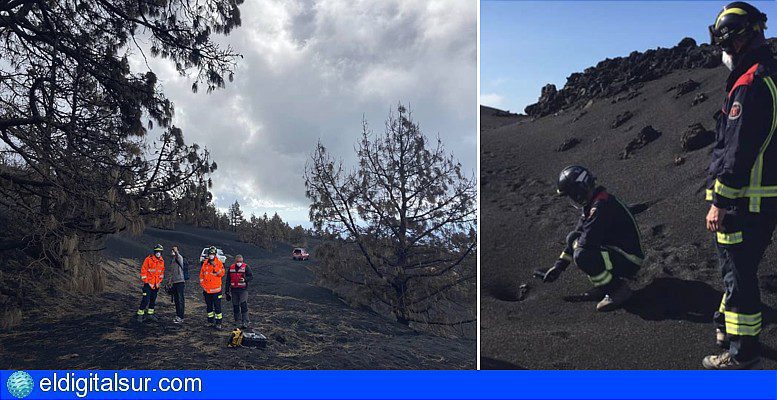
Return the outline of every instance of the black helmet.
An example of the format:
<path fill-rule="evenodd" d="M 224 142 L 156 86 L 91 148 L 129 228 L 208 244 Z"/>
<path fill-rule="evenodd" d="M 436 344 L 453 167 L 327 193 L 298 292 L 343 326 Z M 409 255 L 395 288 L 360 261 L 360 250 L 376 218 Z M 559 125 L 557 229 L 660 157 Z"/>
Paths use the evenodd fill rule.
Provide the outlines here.
<path fill-rule="evenodd" d="M 753 6 L 745 2 L 734 2 L 725 6 L 717 16 L 714 24 L 709 26 L 711 44 L 721 46 L 724 51 L 732 53 L 732 47 L 734 39 L 743 38 L 749 38 L 756 32 L 762 33 L 766 27 L 767 16 L 763 13 Z"/>
<path fill-rule="evenodd" d="M 156 246 L 155 244 L 153 251 L 156 252 L 162 252 L 164 249 L 162 245 L 161 244 L 157 244 Z"/>
<path fill-rule="evenodd" d="M 217 254 L 217 248 L 215 246 L 211 246 L 208 251 L 208 254 Z"/>
<path fill-rule="evenodd" d="M 596 185 L 596 178 L 591 172 L 584 167 L 580 166 L 570 166 L 563 169 L 560 174 L 558 179 L 557 190 L 558 194 L 569 197 L 575 204 L 584 205 L 588 203 L 590 193 L 592 193 Z"/>

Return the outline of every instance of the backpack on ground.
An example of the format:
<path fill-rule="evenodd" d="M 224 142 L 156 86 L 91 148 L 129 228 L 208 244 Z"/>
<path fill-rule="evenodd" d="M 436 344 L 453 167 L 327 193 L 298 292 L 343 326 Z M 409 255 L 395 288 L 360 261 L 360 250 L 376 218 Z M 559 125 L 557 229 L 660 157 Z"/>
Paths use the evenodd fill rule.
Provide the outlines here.
<path fill-rule="evenodd" d="M 247 347 L 266 348 L 268 343 L 267 338 L 263 334 L 254 332 L 247 332 L 243 334 L 242 345 Z"/>

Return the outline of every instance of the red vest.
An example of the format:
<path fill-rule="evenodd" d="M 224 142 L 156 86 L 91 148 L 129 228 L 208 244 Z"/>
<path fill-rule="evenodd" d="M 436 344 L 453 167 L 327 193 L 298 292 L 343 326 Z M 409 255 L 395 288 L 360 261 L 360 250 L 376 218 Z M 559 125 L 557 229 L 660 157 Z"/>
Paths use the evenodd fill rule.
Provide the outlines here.
<path fill-rule="evenodd" d="M 247 264 L 243 263 L 242 267 L 237 267 L 236 264 L 232 264 L 229 268 L 230 278 L 230 288 L 241 289 L 246 288 L 247 284 L 244 280 Z M 241 278 L 243 280 L 241 283 Z"/>

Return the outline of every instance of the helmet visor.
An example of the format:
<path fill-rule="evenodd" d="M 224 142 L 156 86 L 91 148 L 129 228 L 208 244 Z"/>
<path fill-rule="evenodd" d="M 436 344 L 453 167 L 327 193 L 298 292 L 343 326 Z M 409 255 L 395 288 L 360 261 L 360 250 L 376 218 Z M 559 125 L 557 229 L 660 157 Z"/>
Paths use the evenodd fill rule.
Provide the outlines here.
<path fill-rule="evenodd" d="M 723 34 L 719 32 L 714 24 L 709 26 L 710 42 L 711 45 L 719 46 L 723 51 L 730 53 L 734 50 L 733 47 L 733 40 L 731 40 L 731 36 L 728 32 Z"/>
<path fill-rule="evenodd" d="M 560 196 L 567 197 L 569 202 L 576 208 L 579 208 L 586 205 L 588 202 L 588 193 L 581 190 L 572 190 L 568 192 L 564 191 L 557 191 Z"/>

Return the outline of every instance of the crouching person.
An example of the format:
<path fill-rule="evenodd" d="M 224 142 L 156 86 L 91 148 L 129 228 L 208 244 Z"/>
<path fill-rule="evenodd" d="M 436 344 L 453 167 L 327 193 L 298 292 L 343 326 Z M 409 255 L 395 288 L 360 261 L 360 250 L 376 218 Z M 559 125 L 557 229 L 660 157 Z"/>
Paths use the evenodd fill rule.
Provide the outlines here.
<path fill-rule="evenodd" d="M 157 321 L 158 319 L 155 314 L 155 304 L 160 286 L 163 282 L 165 269 L 162 255 L 163 249 L 162 245 L 158 244 L 153 248 L 153 253 L 147 256 L 144 261 L 141 268 L 141 279 L 143 283 L 142 292 L 143 294 L 139 308 L 137 311 L 137 321 L 141 324 L 144 320 L 144 316 L 150 320 Z"/>
<path fill-rule="evenodd" d="M 230 266 L 227 272 L 227 280 L 226 292 L 227 300 L 232 302 L 235 324 L 243 328 L 248 328 L 250 324 L 248 311 L 247 296 L 247 286 L 253 277 L 249 266 L 245 263 L 242 255 L 235 256 L 235 263 Z"/>
<path fill-rule="evenodd" d="M 567 236 L 567 245 L 552 268 L 536 270 L 535 274 L 546 282 L 554 282 L 573 261 L 586 274 L 593 285 L 592 289 L 578 296 L 569 296 L 568 300 L 589 300 L 598 301 L 597 310 L 604 312 L 614 310 L 622 306 L 631 296 L 631 290 L 623 278 L 633 278 L 644 262 L 644 253 L 641 247 L 639 229 L 629 209 L 603 187 L 597 186 L 594 175 L 584 167 L 570 165 L 561 172 L 558 182 L 558 193 L 569 198 L 571 203 L 582 212 L 574 231 Z"/>
<path fill-rule="evenodd" d="M 221 329 L 222 325 L 222 318 L 223 318 L 221 305 L 222 293 L 222 278 L 225 274 L 223 263 L 217 257 L 217 249 L 211 246 L 208 252 L 208 258 L 203 262 L 200 273 L 200 282 L 206 303 L 207 317 L 208 324 L 212 324 L 217 329 Z"/>

